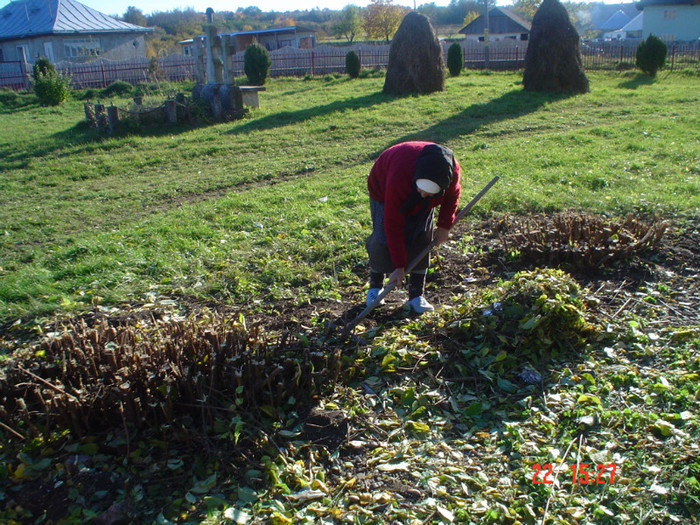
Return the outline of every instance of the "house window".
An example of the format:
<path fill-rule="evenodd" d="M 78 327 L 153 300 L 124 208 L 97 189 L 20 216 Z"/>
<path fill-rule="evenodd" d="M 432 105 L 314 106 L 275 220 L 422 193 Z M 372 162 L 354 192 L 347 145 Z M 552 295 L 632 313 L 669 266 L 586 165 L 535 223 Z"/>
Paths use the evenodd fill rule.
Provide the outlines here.
<path fill-rule="evenodd" d="M 101 48 L 99 39 L 85 39 L 83 40 L 68 40 L 64 41 L 64 53 L 67 58 L 73 58 L 96 57 L 101 55 Z"/>
<path fill-rule="evenodd" d="M 665 9 L 664 12 L 664 19 L 669 20 L 675 20 L 676 18 L 677 13 L 676 9 Z"/>
<path fill-rule="evenodd" d="M 18 45 L 17 48 L 17 52 L 18 60 L 25 62 L 25 63 L 29 61 L 30 57 L 28 47 L 23 45 Z"/>

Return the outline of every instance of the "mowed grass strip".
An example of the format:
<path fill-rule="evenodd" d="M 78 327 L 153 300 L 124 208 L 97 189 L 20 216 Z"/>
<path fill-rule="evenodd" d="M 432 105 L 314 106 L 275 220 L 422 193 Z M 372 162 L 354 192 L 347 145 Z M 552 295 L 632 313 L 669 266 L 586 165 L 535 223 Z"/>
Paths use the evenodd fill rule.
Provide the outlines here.
<path fill-rule="evenodd" d="M 369 230 L 365 178 L 375 157 L 386 147 L 402 140 L 432 140 L 450 145 L 462 165 L 465 201 L 495 174 L 502 178 L 475 213 L 522 212 L 576 208 L 616 214 L 635 212 L 697 217 L 700 206 L 700 77 L 673 73 L 650 83 L 635 73 L 590 74 L 592 93 L 573 97 L 523 92 L 518 73 L 472 73 L 447 80 L 447 91 L 426 96 L 394 98 L 381 94 L 383 78 L 349 79 L 332 77 L 269 80 L 260 107 L 243 120 L 197 128 L 142 129 L 135 133 L 106 138 L 84 126 L 81 103 L 74 100 L 58 108 L 25 107 L 0 113 L 0 323 L 17 317 L 82 311 L 91 305 L 146 301 L 155 297 L 192 297 L 241 304 L 260 298 L 337 297 L 339 282 L 362 284 L 363 241 Z M 127 105 L 130 101 L 115 99 L 115 105 Z"/>

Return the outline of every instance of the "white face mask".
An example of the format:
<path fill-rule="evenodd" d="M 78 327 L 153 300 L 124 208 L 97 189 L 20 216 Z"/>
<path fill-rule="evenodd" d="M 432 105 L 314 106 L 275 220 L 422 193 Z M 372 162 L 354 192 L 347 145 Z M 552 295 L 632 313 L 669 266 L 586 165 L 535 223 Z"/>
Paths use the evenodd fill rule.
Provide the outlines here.
<path fill-rule="evenodd" d="M 440 193 L 443 189 L 436 183 L 428 179 L 422 178 L 416 179 L 416 185 L 418 189 L 430 194 L 435 195 Z"/>

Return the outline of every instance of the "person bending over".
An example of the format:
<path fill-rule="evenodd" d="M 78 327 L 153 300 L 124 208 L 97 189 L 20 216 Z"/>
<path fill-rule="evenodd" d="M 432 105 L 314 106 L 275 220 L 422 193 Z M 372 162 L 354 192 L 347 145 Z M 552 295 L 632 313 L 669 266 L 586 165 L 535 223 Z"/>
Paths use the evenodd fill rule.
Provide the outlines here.
<path fill-rule="evenodd" d="M 461 190 L 460 181 L 460 167 L 451 150 L 444 146 L 429 142 L 410 141 L 397 144 L 384 150 L 376 160 L 370 172 L 367 183 L 370 200 L 370 210 L 373 228 L 365 244 L 369 256 L 370 280 L 366 301 L 368 306 L 374 303 L 384 287 L 385 277 L 389 273 L 387 283 L 395 282 L 399 286 L 404 282 L 406 263 L 411 261 L 434 239 L 440 244 L 448 239 L 450 229 L 454 222 Z M 427 255 L 412 269 L 408 278 L 408 305 L 416 314 L 433 310 L 433 306 L 424 297 L 426 274 L 430 263 Z M 437 228 L 433 228 L 434 210 L 438 206 Z"/>

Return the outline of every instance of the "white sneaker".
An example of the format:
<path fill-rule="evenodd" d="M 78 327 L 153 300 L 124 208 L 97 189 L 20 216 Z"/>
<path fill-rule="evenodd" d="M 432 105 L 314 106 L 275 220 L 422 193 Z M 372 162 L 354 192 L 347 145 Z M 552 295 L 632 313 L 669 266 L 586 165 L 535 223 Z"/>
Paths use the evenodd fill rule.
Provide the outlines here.
<path fill-rule="evenodd" d="M 370 288 L 367 293 L 366 300 L 366 306 L 370 306 L 374 304 L 377 298 L 383 290 L 383 288 Z M 386 303 L 383 298 L 378 305 L 383 305 Z"/>
<path fill-rule="evenodd" d="M 416 313 L 421 314 L 429 311 L 433 311 L 434 307 L 422 296 L 418 296 L 406 302 L 405 305 L 409 307 Z"/>

